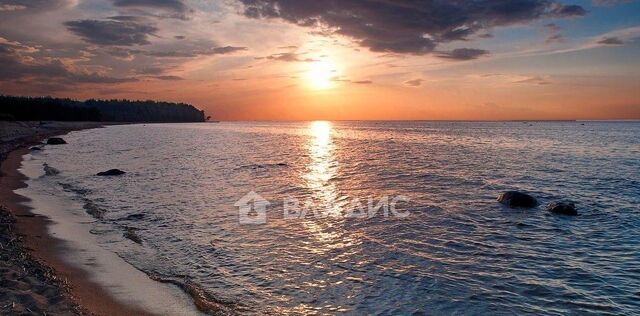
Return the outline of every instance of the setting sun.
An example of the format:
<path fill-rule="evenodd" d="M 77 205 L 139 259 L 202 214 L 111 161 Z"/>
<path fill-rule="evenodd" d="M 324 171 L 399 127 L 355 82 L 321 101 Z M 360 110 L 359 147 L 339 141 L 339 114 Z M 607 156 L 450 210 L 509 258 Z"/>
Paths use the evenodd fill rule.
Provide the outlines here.
<path fill-rule="evenodd" d="M 306 82 L 313 88 L 318 90 L 322 90 L 327 89 L 333 87 L 333 78 L 337 76 L 337 70 L 335 64 L 330 61 L 326 60 L 323 60 L 310 63 L 305 78 Z"/>

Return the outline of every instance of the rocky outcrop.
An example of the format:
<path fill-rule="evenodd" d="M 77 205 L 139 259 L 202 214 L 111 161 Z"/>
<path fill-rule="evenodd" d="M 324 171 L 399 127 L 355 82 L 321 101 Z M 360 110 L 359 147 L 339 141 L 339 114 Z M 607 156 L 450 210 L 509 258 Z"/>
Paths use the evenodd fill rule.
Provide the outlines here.
<path fill-rule="evenodd" d="M 117 176 L 125 174 L 126 172 L 123 171 L 118 169 L 110 169 L 110 170 L 102 172 L 97 173 L 96 175 L 99 176 Z"/>
<path fill-rule="evenodd" d="M 568 201 L 562 201 L 558 202 L 553 202 L 548 205 L 547 204 L 546 210 L 552 213 L 571 216 L 577 216 L 578 214 L 575 204 L 575 203 Z"/>
<path fill-rule="evenodd" d="M 511 208 L 531 208 L 537 206 L 538 204 L 537 200 L 532 196 L 528 194 L 516 191 L 508 191 L 501 194 L 497 199 L 498 202 Z"/>

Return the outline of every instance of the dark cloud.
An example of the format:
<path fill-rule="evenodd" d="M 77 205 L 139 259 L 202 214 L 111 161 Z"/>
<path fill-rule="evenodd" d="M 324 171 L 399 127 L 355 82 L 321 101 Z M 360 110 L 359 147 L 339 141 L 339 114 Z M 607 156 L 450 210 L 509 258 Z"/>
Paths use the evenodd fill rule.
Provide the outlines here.
<path fill-rule="evenodd" d="M 141 68 L 136 70 L 137 75 L 138 74 L 149 75 L 158 75 L 162 74 L 165 70 L 165 68 L 160 66 L 154 65 L 152 66 L 143 67 Z"/>
<path fill-rule="evenodd" d="M 264 57 L 258 57 L 255 59 L 263 59 L 280 61 L 289 62 L 314 62 L 318 61 L 311 58 L 305 58 L 301 56 L 304 54 L 290 53 L 277 53 L 279 54 L 275 54 Z"/>
<path fill-rule="evenodd" d="M 11 11 L 34 10 L 53 10 L 68 7 L 75 5 L 78 2 L 74 0 L 0 0 L 0 5 L 1 11 Z"/>
<path fill-rule="evenodd" d="M 150 77 L 158 80 L 169 81 L 175 81 L 184 80 L 184 78 L 178 76 L 170 75 L 161 75 L 159 76 L 154 76 Z"/>
<path fill-rule="evenodd" d="M 480 57 L 489 53 L 488 51 L 480 49 L 464 48 L 460 48 L 447 52 L 442 52 L 438 54 L 438 57 L 442 58 L 462 61 L 476 59 Z"/>
<path fill-rule="evenodd" d="M 352 83 L 357 84 L 371 84 L 374 82 L 370 80 L 360 80 L 358 81 L 352 81 Z"/>
<path fill-rule="evenodd" d="M 30 54 L 34 52 L 32 49 L 18 43 L 5 41 L 0 43 L 0 81 L 17 81 L 21 80 L 30 84 L 35 85 L 48 86 L 62 88 L 68 85 L 87 83 L 102 83 L 111 84 L 135 81 L 138 79 L 132 78 L 119 78 L 107 76 L 96 72 L 92 72 L 73 68 L 68 66 L 59 59 L 51 58 L 33 58 Z"/>
<path fill-rule="evenodd" d="M 110 47 L 106 52 L 112 56 L 125 59 L 131 59 L 138 55 L 151 57 L 166 58 L 191 58 L 201 56 L 223 55 L 248 50 L 248 47 L 236 47 L 232 46 L 214 47 L 204 47 L 212 44 L 200 44 L 186 43 L 183 45 L 179 45 L 180 49 L 178 50 L 150 50 L 132 49 L 121 47 Z"/>
<path fill-rule="evenodd" d="M 127 21 L 108 19 L 110 20 L 83 20 L 69 21 L 64 24 L 68 30 L 80 37 L 87 42 L 98 45 L 111 46 L 123 46 L 142 45 L 149 44 L 148 37 L 158 31 L 157 27 L 133 21 Z"/>
<path fill-rule="evenodd" d="M 421 85 L 422 84 L 424 80 L 422 79 L 414 79 L 403 82 L 405 85 L 413 87 L 417 87 Z"/>
<path fill-rule="evenodd" d="M 629 3 L 633 1 L 634 0 L 593 0 L 592 3 L 596 6 L 612 6 L 620 4 Z"/>
<path fill-rule="evenodd" d="M 520 24 L 547 17 L 563 18 L 583 15 L 587 13 L 582 7 L 574 5 L 563 5 L 553 0 L 479 0 L 473 1 L 453 0 L 449 1 L 419 0 L 392 1 L 388 0 L 321 0 L 240 0 L 245 6 L 244 15 L 253 18 L 279 18 L 301 26 L 314 27 L 322 34 L 339 34 L 353 38 L 362 46 L 376 52 L 388 52 L 420 55 L 431 53 L 438 44 L 458 40 L 464 40 L 479 32 L 493 27 Z"/>
<path fill-rule="evenodd" d="M 616 37 L 607 37 L 602 39 L 597 42 L 598 44 L 609 45 L 624 45 L 624 41 Z"/>
<path fill-rule="evenodd" d="M 564 36 L 560 33 L 561 29 L 557 24 L 553 23 L 549 23 L 549 24 L 544 25 L 545 29 L 549 33 L 545 42 L 548 43 L 560 42 L 564 40 Z"/>
<path fill-rule="evenodd" d="M 553 23 L 549 23 L 543 26 L 551 33 L 557 33 L 561 31 L 561 29 L 557 24 Z"/>
<path fill-rule="evenodd" d="M 147 20 L 144 17 L 132 15 L 117 15 L 119 16 L 114 16 L 107 18 L 110 20 L 122 21 L 129 22 L 143 22 Z"/>
<path fill-rule="evenodd" d="M 560 4 L 556 5 L 554 10 L 552 10 L 551 15 L 554 17 L 565 18 L 570 17 L 583 16 L 587 14 L 587 11 L 582 7 L 578 5 L 558 5 Z"/>
<path fill-rule="evenodd" d="M 189 58 L 196 57 L 199 55 L 195 52 L 185 51 L 145 51 L 140 53 L 147 56 L 165 58 Z"/>
<path fill-rule="evenodd" d="M 143 51 L 138 53 L 148 56 L 156 57 L 177 58 L 189 58 L 206 55 L 210 56 L 213 55 L 220 55 L 229 54 L 241 51 L 245 51 L 249 48 L 245 47 L 223 46 L 225 47 L 216 47 L 203 49 L 199 48 L 171 51 Z"/>
<path fill-rule="evenodd" d="M 108 76 L 90 72 L 82 73 L 77 73 L 69 72 L 67 76 L 66 76 L 71 82 L 76 83 L 98 83 L 115 84 L 119 83 L 134 82 L 139 80 L 135 78 L 126 77 L 122 78 Z"/>
<path fill-rule="evenodd" d="M 550 34 L 545 41 L 547 43 L 562 42 L 564 39 L 565 38 L 561 35 L 563 34 Z"/>
<path fill-rule="evenodd" d="M 63 64 L 59 60 L 35 62 L 27 55 L 22 55 L 20 47 L 12 43 L 0 43 L 0 81 L 9 80 L 17 80 L 28 77 L 46 75 L 50 74 L 54 76 L 64 75 L 67 71 Z"/>
<path fill-rule="evenodd" d="M 112 0 L 114 6 L 121 7 L 147 7 L 163 9 L 172 10 L 178 12 L 184 12 L 187 10 L 187 6 L 180 0 Z"/>
<path fill-rule="evenodd" d="M 122 47 L 110 47 L 107 49 L 103 51 L 114 57 L 122 59 L 130 60 L 134 58 L 136 54 L 139 54 L 143 52 L 142 50 L 135 50 L 129 49 Z"/>
<path fill-rule="evenodd" d="M 116 7 L 129 9 L 141 14 L 150 15 L 158 17 L 162 17 L 182 19 L 186 19 L 189 9 L 183 0 L 111 0 Z"/>
<path fill-rule="evenodd" d="M 200 54 L 207 55 L 212 55 L 227 54 L 236 52 L 241 51 L 245 51 L 249 48 L 245 47 L 223 46 L 225 47 L 218 47 L 214 48 L 209 52 L 202 53 Z"/>

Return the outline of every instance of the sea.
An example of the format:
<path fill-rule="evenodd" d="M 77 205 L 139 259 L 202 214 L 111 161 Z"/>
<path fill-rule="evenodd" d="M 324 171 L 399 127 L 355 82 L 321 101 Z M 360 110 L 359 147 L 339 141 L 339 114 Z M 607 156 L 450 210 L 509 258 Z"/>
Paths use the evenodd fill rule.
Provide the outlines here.
<path fill-rule="evenodd" d="M 109 289 L 115 297 L 158 314 L 189 315 L 197 313 L 335 315 L 516 315 L 639 315 L 640 311 L 640 122 L 571 121 L 567 122 L 318 121 L 310 122 L 241 122 L 116 125 L 66 134 L 67 145 L 49 146 L 25 155 L 21 171 L 29 177 L 28 187 L 17 191 L 30 199 L 35 212 L 52 218 L 50 232 L 65 242 L 70 250 L 64 254 L 70 264 L 89 271 L 95 281 Z M 512 189 L 533 195 L 541 205 L 530 209 L 511 209 L 497 202 L 496 196 Z M 545 211 L 546 204 L 557 201 L 574 201 L 580 215 L 567 217 Z M 125 171 L 125 175 L 104 177 L 95 173 L 115 168 Z"/>

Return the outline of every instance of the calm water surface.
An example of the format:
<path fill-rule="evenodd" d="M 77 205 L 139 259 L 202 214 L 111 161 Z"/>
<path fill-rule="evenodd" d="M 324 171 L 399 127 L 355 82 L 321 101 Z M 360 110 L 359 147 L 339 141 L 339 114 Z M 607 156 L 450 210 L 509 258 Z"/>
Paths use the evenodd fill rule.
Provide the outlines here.
<path fill-rule="evenodd" d="M 64 188 L 75 199 L 83 201 L 101 245 L 113 251 L 139 269 L 155 277 L 201 289 L 206 297 L 241 313 L 396 314 L 640 314 L 640 123 L 568 122 L 564 123 L 378 122 L 214 123 L 208 124 L 127 125 L 70 133 L 67 146 L 49 146 L 33 158 L 59 170 L 60 174 L 34 179 Z M 336 216 L 290 220 L 282 217 L 283 198 L 294 198 L 332 205 L 337 212 L 348 212 L 354 200 L 402 195 L 411 199 L 398 205 L 409 217 L 347 218 Z M 542 206 L 528 211 L 504 208 L 494 200 L 500 192 L 513 189 L 528 191 L 544 203 L 567 198 L 578 203 L 579 217 L 547 215 Z M 270 201 L 266 225 L 240 225 L 235 202 L 252 190 Z M 126 169 L 126 176 L 111 178 L 94 177 L 94 173 L 113 168 Z M 122 236 L 128 228 L 143 239 L 140 245 Z"/>

